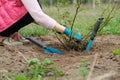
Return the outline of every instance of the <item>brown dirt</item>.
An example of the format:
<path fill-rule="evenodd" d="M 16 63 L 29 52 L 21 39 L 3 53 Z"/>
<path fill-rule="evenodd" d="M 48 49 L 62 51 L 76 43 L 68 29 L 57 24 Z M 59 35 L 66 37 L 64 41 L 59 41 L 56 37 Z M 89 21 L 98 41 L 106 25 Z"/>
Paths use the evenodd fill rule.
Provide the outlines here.
<path fill-rule="evenodd" d="M 89 63 L 88 69 L 89 67 L 91 70 L 91 66 L 93 65 L 95 54 L 98 54 L 97 58 L 92 75 L 92 79 L 90 80 L 99 80 L 97 79 L 104 80 L 120 80 L 120 56 L 118 56 L 114 57 L 112 53 L 113 50 L 116 49 L 120 49 L 120 36 L 118 35 L 102 35 L 104 36 L 96 37 L 96 40 L 95 38 L 94 43 L 89 53 L 74 51 L 69 50 L 69 51 L 60 48 L 58 40 L 55 37 L 51 36 L 46 36 L 38 38 L 39 39 L 41 39 L 46 45 L 59 49 L 65 53 L 63 55 L 59 55 L 53 54 L 55 55 L 49 55 L 44 53 L 42 48 L 40 48 L 32 43 L 31 42 L 20 46 L 0 46 L 0 79 L 2 80 L 2 78 L 1 78 L 5 73 L 10 72 L 17 74 L 21 73 L 25 69 L 27 68 L 27 64 L 26 59 L 28 60 L 32 58 L 49 58 L 56 63 L 56 64 L 61 70 L 65 72 L 66 75 L 59 80 L 66 80 L 66 78 L 69 78 L 71 80 L 80 80 L 80 75 L 77 69 L 79 68 L 82 63 L 81 62 L 82 59 L 87 59 Z M 99 79 L 101 78 L 102 75 L 102 78 L 105 76 L 107 76 L 109 77 L 104 79 Z M 114 73 L 116 74 L 113 74 Z"/>

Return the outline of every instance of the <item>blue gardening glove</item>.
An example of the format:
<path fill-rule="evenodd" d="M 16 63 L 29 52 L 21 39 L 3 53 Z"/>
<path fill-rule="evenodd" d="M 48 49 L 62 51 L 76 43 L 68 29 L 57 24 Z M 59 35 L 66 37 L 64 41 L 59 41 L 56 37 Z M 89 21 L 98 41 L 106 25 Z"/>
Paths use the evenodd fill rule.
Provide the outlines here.
<path fill-rule="evenodd" d="M 83 38 L 82 37 L 78 32 L 74 32 L 76 33 L 72 34 L 72 39 L 75 39 L 76 41 L 77 42 L 81 42 L 79 41 Z M 71 31 L 69 28 L 66 28 L 64 32 L 65 35 L 69 37 L 70 37 L 72 32 Z"/>

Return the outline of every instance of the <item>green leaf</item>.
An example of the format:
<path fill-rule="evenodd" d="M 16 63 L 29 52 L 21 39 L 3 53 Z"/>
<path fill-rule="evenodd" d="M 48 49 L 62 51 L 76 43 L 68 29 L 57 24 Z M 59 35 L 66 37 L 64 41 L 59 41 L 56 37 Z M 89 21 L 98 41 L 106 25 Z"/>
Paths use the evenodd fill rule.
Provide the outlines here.
<path fill-rule="evenodd" d="M 39 59 L 37 58 L 33 58 L 34 59 L 30 59 L 28 62 L 29 67 L 30 66 L 39 65 L 41 64 Z"/>
<path fill-rule="evenodd" d="M 13 80 L 25 80 L 27 79 L 23 76 L 17 76 L 19 75 L 15 76 Z"/>
<path fill-rule="evenodd" d="M 48 65 L 53 64 L 54 64 L 49 58 L 45 58 L 43 62 L 43 63 Z"/>

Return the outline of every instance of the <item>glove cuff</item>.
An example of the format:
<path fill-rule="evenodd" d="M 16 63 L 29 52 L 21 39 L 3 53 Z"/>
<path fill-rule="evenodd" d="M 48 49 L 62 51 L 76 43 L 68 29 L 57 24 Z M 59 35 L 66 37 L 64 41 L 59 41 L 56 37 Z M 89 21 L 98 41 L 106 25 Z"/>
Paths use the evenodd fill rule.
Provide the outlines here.
<path fill-rule="evenodd" d="M 68 28 L 66 28 L 64 32 L 64 34 L 68 36 L 69 38 L 71 34 L 71 30 Z"/>

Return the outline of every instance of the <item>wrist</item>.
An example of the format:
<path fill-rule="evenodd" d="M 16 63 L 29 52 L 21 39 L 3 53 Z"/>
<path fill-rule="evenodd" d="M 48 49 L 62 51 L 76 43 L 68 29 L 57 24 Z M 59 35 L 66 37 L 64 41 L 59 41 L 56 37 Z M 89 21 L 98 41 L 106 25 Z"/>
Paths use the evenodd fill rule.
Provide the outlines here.
<path fill-rule="evenodd" d="M 66 28 L 63 26 L 57 23 L 55 26 L 55 29 L 57 32 L 64 33 L 64 32 Z"/>

